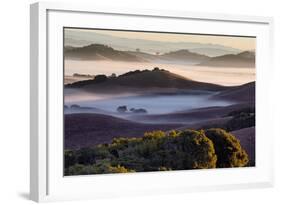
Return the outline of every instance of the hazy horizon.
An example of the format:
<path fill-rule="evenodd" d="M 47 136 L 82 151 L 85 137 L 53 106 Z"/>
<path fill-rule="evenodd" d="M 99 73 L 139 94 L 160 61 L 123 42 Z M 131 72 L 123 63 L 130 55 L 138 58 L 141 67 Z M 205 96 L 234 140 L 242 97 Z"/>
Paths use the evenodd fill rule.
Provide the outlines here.
<path fill-rule="evenodd" d="M 116 50 L 136 51 L 161 54 L 172 51 L 184 49 L 188 49 L 192 52 L 216 57 L 219 53 L 224 54 L 236 54 L 246 50 L 250 50 L 255 52 L 255 46 L 256 39 L 252 37 L 239 37 L 229 36 L 178 34 L 166 33 L 122 31 L 85 29 L 80 29 L 64 28 L 64 34 L 65 42 L 64 46 L 68 46 L 96 44 L 101 44 L 112 47 Z M 155 66 L 196 81 L 206 82 L 223 85 L 239 85 L 253 81 L 255 81 L 255 67 L 243 67 L 213 66 L 202 66 L 194 64 L 191 59 L 182 61 L 173 59 L 164 61 L 158 60 L 150 60 L 147 62 L 116 61 L 105 57 L 104 60 L 94 60 L 65 59 L 65 76 L 72 76 L 74 73 L 96 75 L 101 74 L 110 75 L 114 73 L 118 75 L 134 70 L 142 70 L 147 69 L 152 70 Z"/>
<path fill-rule="evenodd" d="M 183 49 L 193 50 L 194 49 L 214 49 L 221 50 L 227 53 L 238 53 L 244 51 L 255 51 L 255 37 L 248 37 L 226 36 L 213 35 L 191 34 L 165 33 L 129 31 L 105 30 L 66 28 L 64 30 L 65 46 L 69 46 L 80 47 L 92 44 L 104 44 L 119 50 L 125 50 L 134 51 L 138 49 L 145 52 L 152 53 L 163 53 Z"/>
<path fill-rule="evenodd" d="M 121 62 L 101 61 L 84 61 L 68 60 L 65 63 L 65 67 L 69 68 L 65 71 L 65 76 L 71 76 L 75 73 L 84 74 L 97 75 L 104 74 L 109 76 L 113 73 L 120 75 L 130 71 L 137 70 L 144 70 L 146 69 L 151 70 L 156 67 L 167 70 L 171 72 L 196 81 L 205 82 L 229 86 L 235 85 L 239 85 L 254 81 L 255 81 L 255 69 L 249 68 L 221 68 L 209 67 L 188 65 L 172 64 L 162 64 L 127 62 Z M 78 73 L 76 67 L 80 68 Z"/>

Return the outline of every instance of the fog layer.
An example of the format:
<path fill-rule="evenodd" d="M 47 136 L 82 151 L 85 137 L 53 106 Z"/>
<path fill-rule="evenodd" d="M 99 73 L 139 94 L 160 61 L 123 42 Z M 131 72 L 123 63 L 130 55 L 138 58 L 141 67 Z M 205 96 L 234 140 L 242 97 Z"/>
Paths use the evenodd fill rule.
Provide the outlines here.
<path fill-rule="evenodd" d="M 161 114 L 193 109 L 198 108 L 217 106 L 226 106 L 232 104 L 232 102 L 225 101 L 221 100 L 211 100 L 210 97 L 213 94 L 200 94 L 192 95 L 194 94 L 168 95 L 163 94 L 159 95 L 155 94 L 151 95 L 136 96 L 132 94 L 128 94 L 120 96 L 104 95 L 99 95 L 85 92 L 78 90 L 65 89 L 65 105 L 70 106 L 76 104 L 83 108 L 79 111 L 79 109 L 71 110 L 73 109 L 68 109 L 67 113 L 78 112 L 82 112 L 86 111 L 85 108 L 95 108 L 99 111 L 111 113 L 115 113 L 117 108 L 120 106 L 126 106 L 129 111 L 132 108 L 139 109 L 141 108 L 146 110 L 148 114 Z M 87 112 L 91 112 L 91 110 L 87 110 Z M 96 110 L 92 110 L 92 112 L 96 112 Z"/>
<path fill-rule="evenodd" d="M 154 67 L 158 67 L 194 80 L 198 81 L 211 83 L 223 85 L 239 85 L 253 81 L 255 81 L 255 68 L 234 68 L 218 67 L 220 68 L 212 67 L 206 67 L 193 65 L 183 64 L 169 64 L 137 62 L 97 61 L 87 61 L 65 60 L 65 67 L 68 70 L 65 70 L 65 75 L 71 75 L 74 73 L 79 73 L 95 75 L 99 74 L 103 74 L 110 75 L 114 73 L 118 75 L 129 71 L 136 70 L 151 69 Z"/>

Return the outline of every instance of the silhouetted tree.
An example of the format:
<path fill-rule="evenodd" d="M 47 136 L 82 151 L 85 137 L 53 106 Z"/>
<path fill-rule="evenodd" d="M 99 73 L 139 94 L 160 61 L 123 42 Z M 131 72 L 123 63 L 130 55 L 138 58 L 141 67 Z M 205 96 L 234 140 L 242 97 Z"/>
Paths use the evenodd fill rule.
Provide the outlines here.
<path fill-rule="evenodd" d="M 94 81 L 95 83 L 99 83 L 104 82 L 107 80 L 107 76 L 105 75 L 97 75 L 96 77 L 95 75 Z"/>
<path fill-rule="evenodd" d="M 74 104 L 69 107 L 73 108 L 80 108 L 80 105 Z"/>
<path fill-rule="evenodd" d="M 114 73 L 113 72 L 110 76 L 110 78 L 116 78 L 118 76 Z"/>
<path fill-rule="evenodd" d="M 123 105 L 125 106 L 119 106 L 117 109 L 118 112 L 123 113 L 127 111 L 127 106 Z"/>

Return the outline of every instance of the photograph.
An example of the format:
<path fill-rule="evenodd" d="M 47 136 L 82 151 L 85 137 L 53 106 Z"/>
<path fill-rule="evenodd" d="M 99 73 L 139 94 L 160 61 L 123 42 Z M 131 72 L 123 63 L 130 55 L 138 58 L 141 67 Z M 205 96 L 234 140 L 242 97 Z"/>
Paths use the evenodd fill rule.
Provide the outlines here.
<path fill-rule="evenodd" d="M 194 33 L 181 33 L 150 31 L 116 30 L 110 29 L 63 27 L 63 93 L 64 97 L 63 108 L 63 162 L 64 176 L 144 172 L 228 168 L 247 168 L 256 166 L 255 147 L 255 121 L 256 41 L 256 36 L 242 36 Z"/>

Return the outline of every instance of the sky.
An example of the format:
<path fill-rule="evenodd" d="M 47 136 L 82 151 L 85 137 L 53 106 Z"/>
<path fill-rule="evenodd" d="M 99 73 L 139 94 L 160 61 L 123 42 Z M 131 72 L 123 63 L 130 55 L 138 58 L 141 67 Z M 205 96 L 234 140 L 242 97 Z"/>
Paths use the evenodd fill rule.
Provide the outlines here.
<path fill-rule="evenodd" d="M 120 38 L 144 40 L 160 42 L 165 43 L 163 42 L 169 43 L 167 42 L 173 43 L 186 42 L 191 43 L 212 44 L 216 44 L 237 49 L 242 50 L 255 50 L 255 42 L 256 42 L 254 37 L 248 37 L 226 36 L 203 35 L 179 34 L 163 33 L 141 32 L 120 31 L 104 30 L 80 29 L 67 29 L 67 32 L 75 31 L 77 35 L 79 32 L 81 35 L 81 40 L 86 35 L 94 35 L 98 34 L 110 36 Z"/>

